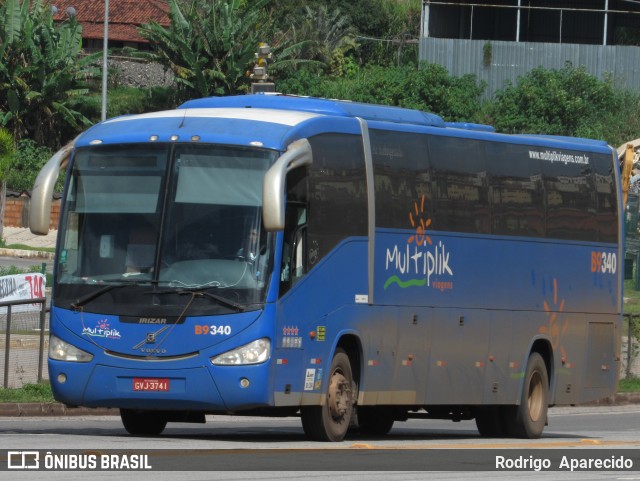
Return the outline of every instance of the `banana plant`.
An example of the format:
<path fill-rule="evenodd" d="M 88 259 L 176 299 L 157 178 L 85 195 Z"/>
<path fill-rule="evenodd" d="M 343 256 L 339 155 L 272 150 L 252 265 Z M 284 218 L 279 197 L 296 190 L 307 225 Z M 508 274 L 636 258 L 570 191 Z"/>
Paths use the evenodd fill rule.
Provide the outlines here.
<path fill-rule="evenodd" d="M 61 144 L 61 132 L 66 128 L 81 129 L 91 124 L 87 118 L 73 108 L 73 103 L 87 94 L 86 81 L 97 73 L 95 63 L 100 53 L 84 57 L 82 50 L 81 27 L 73 16 L 60 24 L 54 23 L 50 3 L 46 0 L 4 0 L 0 5 L 0 125 L 10 130 L 15 140 L 28 137 L 40 144 L 55 148 Z"/>
<path fill-rule="evenodd" d="M 144 55 L 162 64 L 174 73 L 179 90 L 178 96 L 182 99 L 200 96 L 220 95 L 240 92 L 246 90 L 249 82 L 246 73 L 253 61 L 256 50 L 262 38 L 267 17 L 265 9 L 270 0 L 259 0 L 248 2 L 241 0 L 169 0 L 170 8 L 170 26 L 166 28 L 154 22 L 143 25 L 139 30 L 141 36 L 149 41 L 153 49 L 152 53 Z"/>
<path fill-rule="evenodd" d="M 256 51 L 261 42 L 269 42 L 274 48 L 274 70 L 278 63 L 292 65 L 301 63 L 294 56 L 302 50 L 305 41 L 297 41 L 286 32 L 274 32 L 273 12 L 268 11 L 271 0 L 170 0 L 170 25 L 166 28 L 154 22 L 143 25 L 139 30 L 141 36 L 149 40 L 153 50 L 150 54 L 142 53 L 137 55 L 157 61 L 173 72 L 179 89 L 178 96 L 180 100 L 197 97 L 243 93 L 248 91 L 251 82 L 249 74 L 254 64 Z"/>

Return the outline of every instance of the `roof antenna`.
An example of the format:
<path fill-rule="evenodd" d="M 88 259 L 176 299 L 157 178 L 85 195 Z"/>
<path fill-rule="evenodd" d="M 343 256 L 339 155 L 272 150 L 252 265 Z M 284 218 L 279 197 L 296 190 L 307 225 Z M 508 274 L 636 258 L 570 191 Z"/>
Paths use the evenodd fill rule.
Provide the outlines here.
<path fill-rule="evenodd" d="M 180 129 L 183 128 L 186 120 L 186 117 L 188 109 L 184 109 L 184 114 L 180 124 L 178 128 Z"/>

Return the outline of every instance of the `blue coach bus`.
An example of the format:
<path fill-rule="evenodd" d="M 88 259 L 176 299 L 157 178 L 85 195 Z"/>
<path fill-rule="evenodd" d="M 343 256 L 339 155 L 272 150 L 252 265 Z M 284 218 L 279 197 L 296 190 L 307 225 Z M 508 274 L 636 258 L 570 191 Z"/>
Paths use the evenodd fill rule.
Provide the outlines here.
<path fill-rule="evenodd" d="M 70 405 L 119 408 L 125 429 L 133 435 L 158 435 L 172 421 L 205 422 L 205 414 L 300 416 L 307 437 L 315 440 L 340 441 L 350 428 L 379 436 L 407 418 L 475 419 L 481 436 L 541 437 L 550 405 L 580 404 L 614 394 L 619 370 L 622 299 L 620 175 L 615 151 L 602 141 L 549 136 L 497 134 L 488 126 L 446 122 L 432 114 L 399 108 L 272 94 L 190 100 L 175 110 L 114 118 L 90 128 L 48 162 L 37 179 L 31 202 L 31 231 L 41 234 L 48 231 L 53 186 L 62 168 L 68 169 L 57 242 L 50 326 L 49 373 L 55 399 Z"/>

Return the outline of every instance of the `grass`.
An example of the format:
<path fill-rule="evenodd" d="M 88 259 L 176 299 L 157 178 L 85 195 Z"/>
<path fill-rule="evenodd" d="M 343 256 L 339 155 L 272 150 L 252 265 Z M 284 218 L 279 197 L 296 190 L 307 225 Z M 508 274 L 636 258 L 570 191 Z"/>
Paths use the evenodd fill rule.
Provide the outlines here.
<path fill-rule="evenodd" d="M 39 384 L 27 384 L 20 388 L 0 388 L 0 402 L 5 403 L 19 403 L 42 402 L 48 403 L 55 402 L 52 393 L 50 385 L 47 381 Z"/>
<path fill-rule="evenodd" d="M 624 296 L 625 300 L 624 305 L 624 314 L 640 314 L 640 291 L 635 290 L 635 283 L 633 279 L 629 279 L 624 281 Z"/>
<path fill-rule="evenodd" d="M 624 393 L 633 392 L 640 392 L 640 378 L 630 378 L 626 379 L 622 379 L 619 381 L 618 392 Z"/>
<path fill-rule="evenodd" d="M 49 252 L 54 252 L 56 248 L 48 247 L 35 247 L 22 244 L 11 244 L 4 247 L 8 249 L 26 250 L 30 251 Z"/>

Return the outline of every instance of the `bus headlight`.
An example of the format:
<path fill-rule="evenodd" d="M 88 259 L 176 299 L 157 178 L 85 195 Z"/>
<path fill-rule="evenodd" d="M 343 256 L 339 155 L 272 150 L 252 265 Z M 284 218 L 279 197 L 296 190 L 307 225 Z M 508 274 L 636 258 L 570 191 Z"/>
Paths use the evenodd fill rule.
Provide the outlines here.
<path fill-rule="evenodd" d="M 245 345 L 211 358 L 211 363 L 215 365 L 239 365 L 258 364 L 264 362 L 270 358 L 270 340 L 267 338 L 262 338 Z"/>
<path fill-rule="evenodd" d="M 49 350 L 48 354 L 51 359 L 63 361 L 82 362 L 91 362 L 93 355 L 70 344 L 51 334 L 49 342 Z"/>

